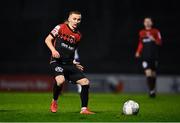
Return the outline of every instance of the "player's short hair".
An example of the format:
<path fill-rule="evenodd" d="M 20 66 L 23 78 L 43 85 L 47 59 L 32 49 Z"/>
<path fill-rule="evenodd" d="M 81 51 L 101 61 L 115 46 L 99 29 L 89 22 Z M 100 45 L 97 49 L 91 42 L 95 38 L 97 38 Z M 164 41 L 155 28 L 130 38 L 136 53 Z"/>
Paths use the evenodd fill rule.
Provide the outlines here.
<path fill-rule="evenodd" d="M 70 11 L 69 14 L 69 16 L 73 14 L 76 14 L 81 15 L 81 12 L 76 10 L 72 11 Z"/>
<path fill-rule="evenodd" d="M 148 17 L 144 17 L 144 21 L 146 19 L 150 19 L 153 23 L 153 21 L 152 17 L 146 16 Z"/>

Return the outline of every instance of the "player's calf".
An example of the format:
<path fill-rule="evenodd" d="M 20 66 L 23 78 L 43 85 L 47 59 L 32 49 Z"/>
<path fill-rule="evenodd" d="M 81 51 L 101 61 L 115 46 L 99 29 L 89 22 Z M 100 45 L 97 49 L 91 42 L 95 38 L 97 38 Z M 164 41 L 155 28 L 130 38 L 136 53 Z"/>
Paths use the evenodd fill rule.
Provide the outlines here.
<path fill-rule="evenodd" d="M 53 111 L 53 113 L 57 112 L 58 108 L 58 104 L 57 101 L 60 94 L 62 90 L 62 84 L 64 83 L 65 79 L 63 75 L 60 75 L 55 77 L 56 82 L 54 83 L 53 90 L 53 98 L 50 108 L 52 113 Z"/>
<path fill-rule="evenodd" d="M 152 69 L 148 69 L 144 71 L 146 72 L 145 73 L 147 78 L 147 82 L 149 89 L 149 96 L 151 97 L 155 97 L 156 95 L 156 89 L 155 91 L 156 83 L 156 76 L 155 71 L 151 70 Z"/>
<path fill-rule="evenodd" d="M 65 81 L 65 79 L 63 75 L 59 75 L 55 77 L 56 82 L 54 83 L 53 90 L 53 100 L 57 101 L 58 98 L 60 93 L 61 93 L 62 89 L 62 85 Z"/>
<path fill-rule="evenodd" d="M 81 114 L 94 114 L 94 112 L 92 112 L 87 108 L 88 106 L 89 92 L 89 80 L 87 78 L 83 78 L 83 79 L 77 81 L 77 83 L 81 85 L 82 89 L 80 94 L 81 102 L 81 108 L 82 106 L 80 113 Z"/>

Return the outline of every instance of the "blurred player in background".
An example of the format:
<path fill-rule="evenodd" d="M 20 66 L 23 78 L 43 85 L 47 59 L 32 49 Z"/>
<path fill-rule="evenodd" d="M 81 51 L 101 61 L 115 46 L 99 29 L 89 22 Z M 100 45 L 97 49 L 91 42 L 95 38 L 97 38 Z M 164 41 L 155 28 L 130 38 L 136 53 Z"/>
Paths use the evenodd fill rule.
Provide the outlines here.
<path fill-rule="evenodd" d="M 47 37 L 45 41 L 46 44 L 50 50 L 52 54 L 51 60 L 50 63 L 53 73 L 54 73 L 55 81 L 53 89 L 53 97 L 50 109 L 51 109 L 51 112 L 57 112 L 58 106 L 57 101 L 59 96 L 62 89 L 62 85 L 65 81 L 65 79 L 69 81 L 76 82 L 76 83 L 81 85 L 82 89 L 80 94 L 81 102 L 81 109 L 80 113 L 83 114 L 95 114 L 89 110 L 87 107 L 88 105 L 89 85 L 89 81 L 85 76 L 82 71 L 83 71 L 83 67 L 79 64 L 76 64 L 74 61 L 73 63 L 75 51 L 76 50 L 81 39 L 81 35 L 79 31 L 78 32 L 78 27 L 81 21 L 81 13 L 77 11 L 70 11 L 68 19 L 65 23 L 57 25 L 51 32 Z"/>
<path fill-rule="evenodd" d="M 151 18 L 150 17 L 146 17 L 144 20 L 144 29 L 142 29 L 139 33 L 139 42 L 137 50 L 135 55 L 137 59 L 141 57 L 142 61 L 142 66 L 144 70 L 144 72 L 147 78 L 147 82 L 149 89 L 149 96 L 151 97 L 155 97 L 156 95 L 156 72 L 158 60 L 159 49 L 159 45 L 160 47 L 162 43 L 161 39 L 161 35 L 159 30 L 155 28 L 153 28 L 153 22 Z"/>

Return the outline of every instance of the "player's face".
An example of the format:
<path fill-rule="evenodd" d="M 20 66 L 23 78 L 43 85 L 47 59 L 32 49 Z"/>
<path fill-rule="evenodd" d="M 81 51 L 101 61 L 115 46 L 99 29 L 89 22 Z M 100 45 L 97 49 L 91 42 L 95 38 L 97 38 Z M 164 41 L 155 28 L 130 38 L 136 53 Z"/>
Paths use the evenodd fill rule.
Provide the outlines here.
<path fill-rule="evenodd" d="M 68 19 L 69 25 L 75 29 L 78 27 L 81 21 L 81 15 L 79 14 L 71 14 Z"/>
<path fill-rule="evenodd" d="M 151 28 L 153 25 L 153 23 L 151 19 L 149 18 L 145 18 L 144 20 L 144 24 L 145 28 Z"/>

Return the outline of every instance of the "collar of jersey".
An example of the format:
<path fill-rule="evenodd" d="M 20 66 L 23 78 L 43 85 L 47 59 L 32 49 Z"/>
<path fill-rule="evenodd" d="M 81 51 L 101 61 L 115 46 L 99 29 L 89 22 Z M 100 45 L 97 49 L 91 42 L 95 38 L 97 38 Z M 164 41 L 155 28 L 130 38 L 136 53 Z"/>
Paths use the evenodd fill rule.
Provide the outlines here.
<path fill-rule="evenodd" d="M 70 28 L 68 24 L 65 25 L 73 32 L 76 33 L 77 31 L 77 29 L 73 30 Z"/>

